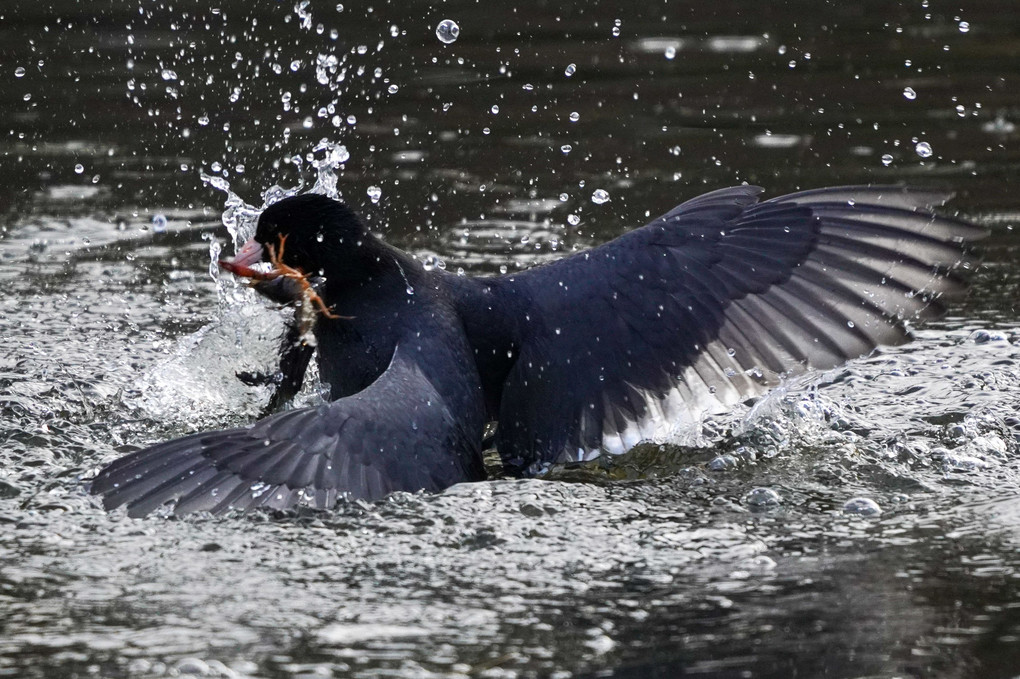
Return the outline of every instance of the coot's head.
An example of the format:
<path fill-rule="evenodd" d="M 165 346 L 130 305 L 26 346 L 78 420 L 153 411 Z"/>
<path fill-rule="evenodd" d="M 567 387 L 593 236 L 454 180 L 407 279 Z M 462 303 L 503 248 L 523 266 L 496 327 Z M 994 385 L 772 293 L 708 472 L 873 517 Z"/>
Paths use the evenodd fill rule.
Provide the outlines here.
<path fill-rule="evenodd" d="M 357 215 L 343 203 L 319 194 L 304 194 L 283 199 L 265 209 L 259 217 L 255 236 L 241 247 L 232 259 L 221 262 L 222 267 L 240 276 L 259 280 L 258 274 L 252 268 L 255 264 L 271 261 L 275 255 L 277 261 L 308 276 L 310 281 L 327 282 L 331 285 L 342 285 L 370 278 L 381 260 L 382 244 L 370 234 Z M 267 296 L 281 302 L 291 301 L 300 297 L 300 288 L 292 279 L 277 278 L 256 282 L 255 289 Z"/>
<path fill-rule="evenodd" d="M 308 275 L 339 276 L 346 274 L 345 269 L 358 265 L 366 246 L 370 248 L 374 242 L 360 219 L 343 203 L 319 194 L 305 194 L 284 199 L 266 208 L 260 216 L 254 240 L 267 250 L 272 246 L 279 256 L 281 237 L 286 238 L 282 258 L 283 263 L 302 270 Z"/>

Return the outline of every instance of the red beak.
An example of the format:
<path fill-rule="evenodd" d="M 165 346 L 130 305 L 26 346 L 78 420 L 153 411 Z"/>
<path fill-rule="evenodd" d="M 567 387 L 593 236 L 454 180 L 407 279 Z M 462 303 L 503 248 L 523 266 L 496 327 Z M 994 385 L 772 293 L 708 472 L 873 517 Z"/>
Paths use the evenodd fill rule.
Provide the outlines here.
<path fill-rule="evenodd" d="M 233 258 L 220 260 L 218 264 L 223 269 L 238 276 L 250 278 L 261 278 L 266 275 L 253 269 L 251 266 L 262 261 L 264 250 L 263 246 L 253 238 L 244 243 Z"/>

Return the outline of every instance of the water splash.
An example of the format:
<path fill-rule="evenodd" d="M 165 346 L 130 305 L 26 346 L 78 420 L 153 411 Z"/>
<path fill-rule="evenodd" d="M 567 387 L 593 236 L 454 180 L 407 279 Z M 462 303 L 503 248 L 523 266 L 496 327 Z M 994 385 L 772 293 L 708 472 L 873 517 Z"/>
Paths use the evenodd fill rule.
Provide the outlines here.
<path fill-rule="evenodd" d="M 201 180 L 211 187 L 226 194 L 224 209 L 221 220 L 231 237 L 235 251 L 246 241 L 254 236 L 259 216 L 264 209 L 282 199 L 303 193 L 317 193 L 336 200 L 341 196 L 337 186 L 339 177 L 338 172 L 350 158 L 347 148 L 342 144 L 323 138 L 314 146 L 309 154 L 309 162 L 316 172 L 315 182 L 307 191 L 303 190 L 306 184 L 303 174 L 304 160 L 299 154 L 289 159 L 298 171 L 299 178 L 296 186 L 288 187 L 275 184 L 261 193 L 262 206 L 250 205 L 232 190 L 229 181 L 222 177 L 199 172 Z"/>

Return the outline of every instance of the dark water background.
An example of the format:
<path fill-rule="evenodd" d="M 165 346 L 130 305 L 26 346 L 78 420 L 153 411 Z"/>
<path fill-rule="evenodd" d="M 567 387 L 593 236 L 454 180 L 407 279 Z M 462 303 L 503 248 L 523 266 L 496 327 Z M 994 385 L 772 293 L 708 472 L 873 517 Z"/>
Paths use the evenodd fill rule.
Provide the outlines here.
<path fill-rule="evenodd" d="M 553 2 L 325 2 L 92 2 L 4 0 L 0 13 L 0 677 L 516 677 L 1015 677 L 1020 675 L 1020 335 L 1017 312 L 1020 204 L 1020 8 L 1015 1 Z M 199 171 L 219 176 L 252 205 L 270 185 L 296 186 L 323 139 L 345 145 L 351 157 L 339 172 L 339 190 L 386 238 L 434 264 L 478 274 L 526 265 L 610 238 L 698 193 L 747 180 L 778 192 L 833 184 L 902 182 L 957 190 L 950 208 L 989 227 L 971 295 L 905 347 L 888 349 L 773 396 L 758 408 L 710 421 L 703 448 L 645 446 L 612 463 L 537 481 L 499 480 L 322 513 L 134 521 L 102 510 L 80 483 L 99 465 L 141 445 L 205 428 L 250 421 L 265 395 L 236 383 L 233 371 L 269 361 L 277 320 L 249 297 L 208 275 L 210 241 L 229 242 L 220 220 L 224 195 L 201 182 Z M 456 42 L 440 43 L 434 29 L 445 18 L 460 24 Z M 863 516 L 844 507 L 854 497 L 875 501 L 882 513 Z M 606 204 L 590 200 L 596 188 L 611 194 Z"/>

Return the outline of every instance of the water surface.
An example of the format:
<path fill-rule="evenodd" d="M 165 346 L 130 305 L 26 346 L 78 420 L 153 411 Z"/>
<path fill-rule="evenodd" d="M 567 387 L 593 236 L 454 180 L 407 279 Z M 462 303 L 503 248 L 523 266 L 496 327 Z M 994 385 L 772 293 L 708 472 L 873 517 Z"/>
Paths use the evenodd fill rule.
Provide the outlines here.
<path fill-rule="evenodd" d="M 701 3 L 343 3 L 176 3 L 15 1 L 0 7 L 0 284 L 0 675 L 19 677 L 419 677 L 423 676 L 1014 677 L 1020 672 L 1020 359 L 1018 219 L 1020 20 L 1011 2 Z M 780 192 L 833 184 L 903 182 L 957 191 L 949 208 L 990 228 L 970 296 L 918 331 L 916 341 L 804 380 L 756 405 L 707 422 L 702 447 L 644 445 L 621 459 L 527 481 L 503 479 L 325 512 L 131 520 L 84 494 L 82 479 L 125 451 L 188 432 L 251 421 L 267 394 L 241 386 L 233 372 L 269 363 L 280 319 L 231 283 L 209 277 L 210 247 L 232 247 L 221 219 L 225 196 L 199 177 L 217 176 L 253 206 L 269 186 L 311 186 L 323 141 L 344 145 L 351 157 L 337 170 L 338 189 L 388 241 L 415 252 L 425 264 L 478 275 L 523 267 L 610 239 L 702 191 L 746 181 Z M 458 22 L 460 37 L 446 45 L 434 33 L 443 18 Z"/>

